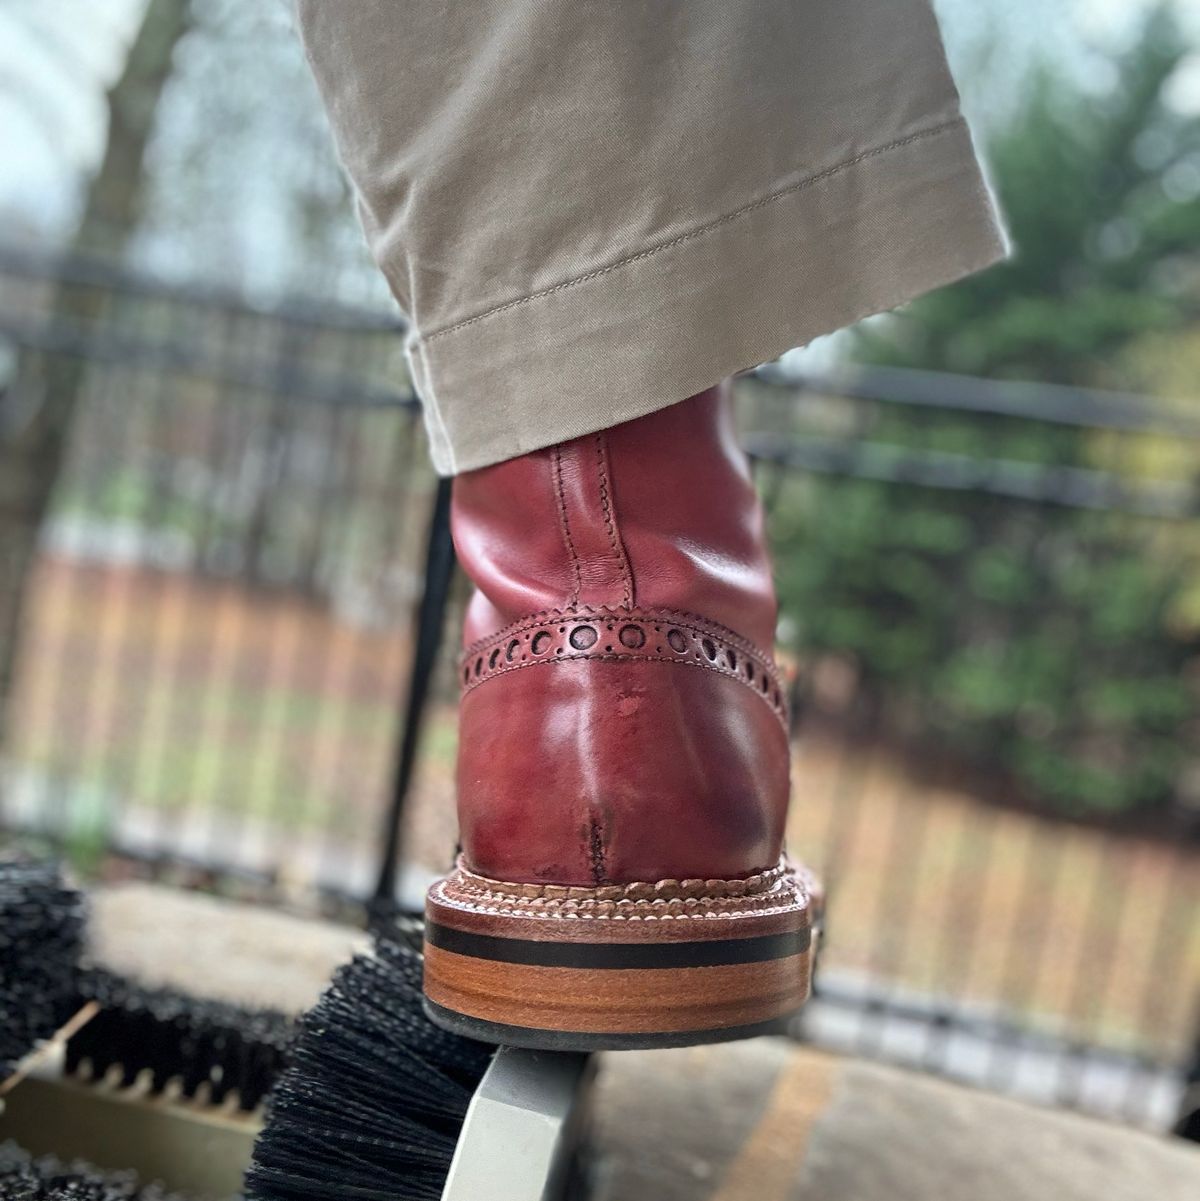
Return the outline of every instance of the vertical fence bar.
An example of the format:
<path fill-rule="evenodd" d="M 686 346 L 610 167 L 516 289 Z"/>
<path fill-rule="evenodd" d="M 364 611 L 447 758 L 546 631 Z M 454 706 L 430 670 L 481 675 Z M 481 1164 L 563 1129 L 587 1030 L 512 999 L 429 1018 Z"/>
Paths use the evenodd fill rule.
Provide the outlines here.
<path fill-rule="evenodd" d="M 1200 1144 L 1200 1005 L 1196 1005 L 1194 1027 L 1195 1032 L 1193 1045 L 1185 1067 L 1183 1080 L 1184 1088 L 1174 1126 L 1172 1131 L 1178 1136 Z"/>
<path fill-rule="evenodd" d="M 422 724 L 442 641 L 455 559 L 450 533 L 451 480 L 439 477 L 436 486 L 426 542 L 424 585 L 417 611 L 412 661 L 408 681 L 404 722 L 388 807 L 381 832 L 381 844 L 378 877 L 371 901 L 374 912 L 380 913 L 391 907 L 395 899 L 403 820 L 412 782 Z"/>

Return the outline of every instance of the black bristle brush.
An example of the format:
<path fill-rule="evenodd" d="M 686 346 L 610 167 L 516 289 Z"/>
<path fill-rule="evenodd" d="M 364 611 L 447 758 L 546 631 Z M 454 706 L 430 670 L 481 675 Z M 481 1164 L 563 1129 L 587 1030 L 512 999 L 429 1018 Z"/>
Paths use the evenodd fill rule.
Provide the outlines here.
<path fill-rule="evenodd" d="M 8 855 L 0 858 L 0 1081 L 4 1080 L 38 1043 L 54 1035 L 79 1007 L 78 975 L 85 923 L 85 905 L 79 893 L 64 883 L 56 864 Z"/>
<path fill-rule="evenodd" d="M 253 1201 L 344 1201 L 439 1201 L 469 1104 L 495 1049 L 439 1029 L 428 1020 L 422 1009 L 420 924 L 398 922 L 377 932 L 374 950 L 339 969 L 321 1000 L 302 1019 L 289 1066 L 277 1083 L 246 1179 L 246 1195 Z"/>
<path fill-rule="evenodd" d="M 11 1143 L 0 1144 L 0 1201 L 178 1201 L 178 1194 L 173 1194 L 154 1184 L 141 1188 L 133 1172 L 102 1172 L 86 1164 L 65 1164 L 52 1157 L 34 1158 Z"/>
<path fill-rule="evenodd" d="M 97 1079 L 120 1073 L 119 1086 L 130 1087 L 141 1080 L 150 1094 L 159 1094 L 172 1087 L 191 1100 L 202 1093 L 205 1101 L 218 1106 L 234 1095 L 239 1109 L 249 1112 L 260 1105 L 282 1070 L 295 1030 L 295 1019 L 275 1011 L 249 1009 L 226 1002 L 190 996 L 168 988 L 149 988 L 103 969 L 90 968 L 81 973 L 80 994 L 99 1005 L 99 1011 L 67 1043 L 65 1067 L 67 1074 Z"/>
<path fill-rule="evenodd" d="M 0 859 L 0 1082 L 42 1041 L 51 1037 L 88 1002 L 94 1002 L 98 1012 L 71 1035 L 66 1048 L 66 1072 L 96 1079 L 119 1073 L 121 1085 L 143 1084 L 154 1095 L 172 1086 L 191 1099 L 201 1093 L 211 1103 L 220 1104 L 233 1093 L 241 1110 L 252 1110 L 259 1105 L 281 1071 L 294 1030 L 294 1018 L 276 1012 L 249 1009 L 164 988 L 150 988 L 100 968 L 83 966 L 86 907 L 83 895 L 65 883 L 57 863 L 9 855 Z"/>
<path fill-rule="evenodd" d="M 80 961 L 83 951 L 86 907 L 81 893 L 65 884 L 57 864 L 6 853 L 0 860 L 0 1086 L 41 1042 L 57 1034 L 80 1008 Z M 85 1164 L 64 1164 L 52 1158 L 34 1158 L 13 1143 L 0 1143 L 0 1201 L 169 1201 L 169 1195 L 156 1185 L 140 1190 L 133 1173 L 106 1173 Z"/>

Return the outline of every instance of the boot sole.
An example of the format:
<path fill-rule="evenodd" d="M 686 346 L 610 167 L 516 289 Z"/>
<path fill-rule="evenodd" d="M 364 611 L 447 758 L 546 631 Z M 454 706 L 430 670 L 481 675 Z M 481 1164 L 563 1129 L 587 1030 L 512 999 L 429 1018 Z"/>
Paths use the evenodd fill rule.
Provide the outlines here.
<path fill-rule="evenodd" d="M 474 875 L 461 865 L 431 888 L 426 903 L 425 988 L 427 1014 L 439 1026 L 482 1041 L 538 1049 L 587 1051 L 695 1045 L 781 1032 L 808 997 L 820 906 L 820 891 L 811 877 L 785 860 L 777 868 L 743 880 L 690 880 L 589 888 L 511 884 Z"/>

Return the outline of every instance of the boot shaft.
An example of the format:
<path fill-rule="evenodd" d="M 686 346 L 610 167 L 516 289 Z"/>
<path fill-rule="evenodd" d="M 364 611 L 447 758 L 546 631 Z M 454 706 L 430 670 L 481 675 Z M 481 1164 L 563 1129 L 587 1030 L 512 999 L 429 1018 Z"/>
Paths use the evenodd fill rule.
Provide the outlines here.
<path fill-rule="evenodd" d="M 532 614 L 577 608 L 666 609 L 697 613 L 730 629 L 769 652 L 773 642 L 776 610 L 769 560 L 765 550 L 762 513 L 733 424 L 727 386 L 709 390 L 682 403 L 613 428 L 462 475 L 454 481 L 453 531 L 460 562 L 477 587 L 463 627 L 466 646 Z"/>
<path fill-rule="evenodd" d="M 770 654 L 776 613 L 761 512 L 731 421 L 728 394 L 715 388 L 681 404 L 614 428 L 456 478 L 452 525 L 461 562 L 476 586 L 466 619 L 458 779 L 460 829 L 467 866 L 485 876 L 515 882 L 595 886 L 640 881 L 744 877 L 777 866 L 789 787 L 783 692 Z"/>

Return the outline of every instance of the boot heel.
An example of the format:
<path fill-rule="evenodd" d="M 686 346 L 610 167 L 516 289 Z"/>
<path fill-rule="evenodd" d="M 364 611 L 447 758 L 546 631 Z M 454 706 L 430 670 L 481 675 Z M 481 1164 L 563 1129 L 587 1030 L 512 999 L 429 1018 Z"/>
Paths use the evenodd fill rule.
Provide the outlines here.
<path fill-rule="evenodd" d="M 732 1040 L 780 1030 L 808 997 L 819 894 L 813 879 L 785 860 L 773 870 L 739 880 L 675 880 L 591 888 L 512 884 L 480 877 L 461 865 L 430 889 L 426 904 L 425 987 L 427 1013 L 436 1024 L 477 1039 L 516 1046 L 558 1050 L 593 1050 L 676 1046 Z"/>

